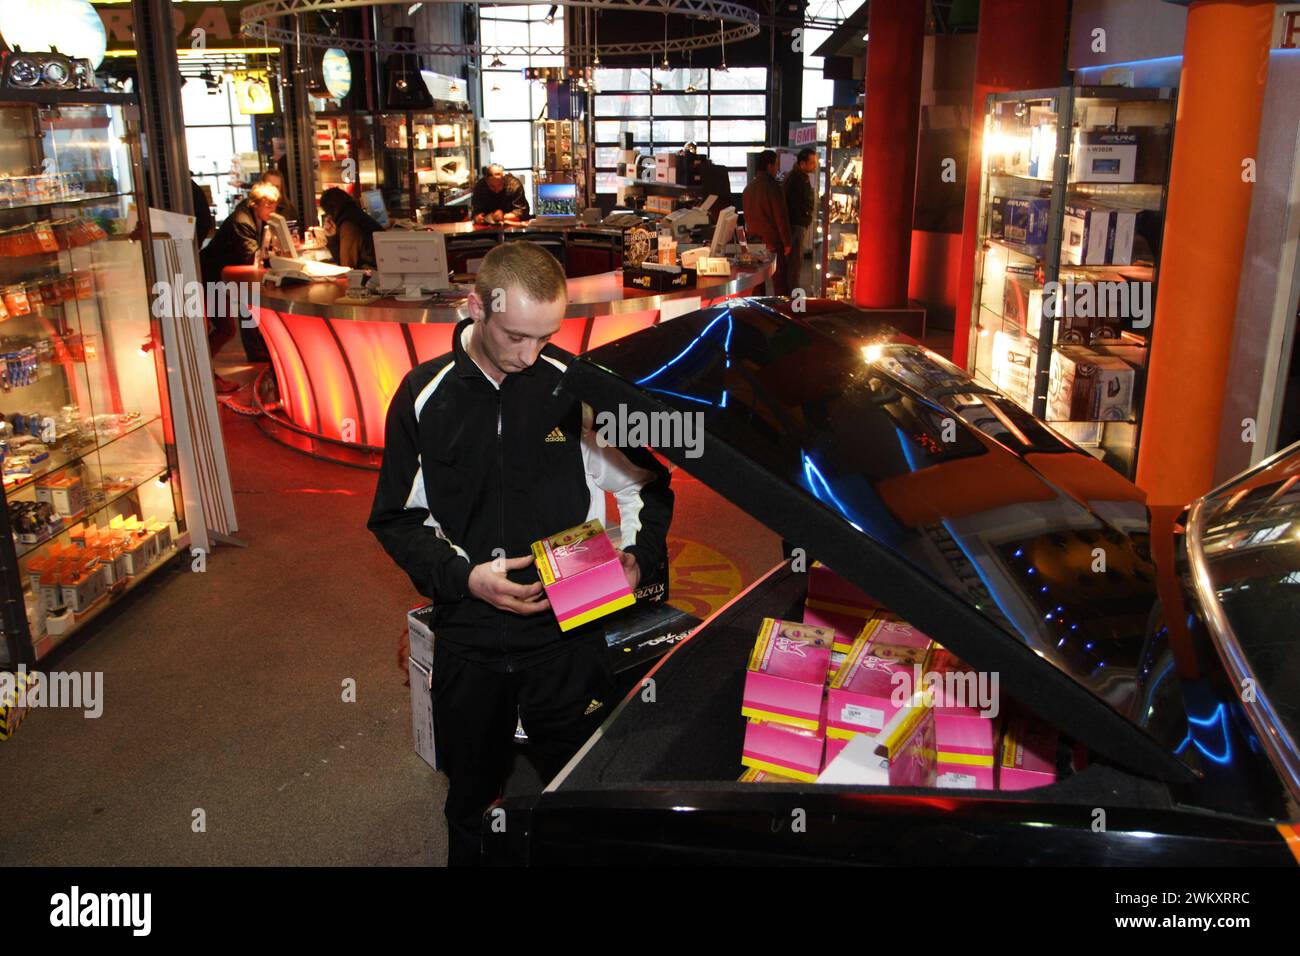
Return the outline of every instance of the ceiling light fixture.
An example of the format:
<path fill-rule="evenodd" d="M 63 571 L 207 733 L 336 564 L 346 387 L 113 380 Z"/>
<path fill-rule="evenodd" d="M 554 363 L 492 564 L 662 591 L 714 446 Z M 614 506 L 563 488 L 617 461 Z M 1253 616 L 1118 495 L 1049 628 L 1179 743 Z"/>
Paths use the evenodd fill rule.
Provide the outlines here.
<path fill-rule="evenodd" d="M 407 12 L 409 17 L 415 13 L 423 6 L 423 2 L 417 2 L 411 4 L 408 8 Z"/>
<path fill-rule="evenodd" d="M 721 48 L 721 65 L 717 68 L 719 72 L 728 72 L 725 56 L 725 27 L 723 19 L 719 19 L 720 38 Z"/>
<path fill-rule="evenodd" d="M 558 5 L 552 3 L 544 19 L 547 24 L 553 23 L 558 10 Z"/>

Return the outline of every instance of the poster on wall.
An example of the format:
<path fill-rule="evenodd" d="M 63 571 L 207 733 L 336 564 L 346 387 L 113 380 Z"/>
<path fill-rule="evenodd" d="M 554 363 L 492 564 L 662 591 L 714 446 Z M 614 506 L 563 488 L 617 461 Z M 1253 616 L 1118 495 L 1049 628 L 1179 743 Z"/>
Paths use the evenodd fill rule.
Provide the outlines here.
<path fill-rule="evenodd" d="M 236 99 L 241 114 L 246 115 L 268 114 L 275 112 L 275 102 L 268 74 L 264 71 L 239 71 L 232 74 Z"/>

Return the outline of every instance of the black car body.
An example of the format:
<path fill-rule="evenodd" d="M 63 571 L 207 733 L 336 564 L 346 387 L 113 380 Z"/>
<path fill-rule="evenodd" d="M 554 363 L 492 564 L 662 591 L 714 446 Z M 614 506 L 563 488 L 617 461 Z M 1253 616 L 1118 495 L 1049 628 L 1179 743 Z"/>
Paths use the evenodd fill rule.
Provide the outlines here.
<path fill-rule="evenodd" d="M 1091 756 L 1052 786 L 1018 792 L 737 782 L 745 722 L 740 714 L 744 668 L 762 617 L 799 618 L 808 583 L 801 559 L 778 565 L 671 649 L 543 793 L 500 801 L 485 816 L 484 851 L 487 862 L 545 864 L 714 863 L 1294 865 L 1297 861 L 1294 708 L 1280 708 L 1269 694 L 1295 689 L 1294 617 L 1267 648 L 1271 663 L 1244 703 L 1239 689 L 1253 662 L 1243 640 L 1227 667 L 1212 612 L 1203 611 L 1204 547 L 1187 547 L 1182 522 L 1171 523 L 1170 547 L 1153 547 L 1153 522 L 1139 489 L 1011 403 L 873 316 L 833 302 L 809 301 L 800 313 L 784 300 L 748 298 L 681 317 L 591 351 L 571 366 L 563 384 L 599 411 L 701 412 L 706 429 L 701 457 L 660 446 L 662 454 L 781 535 L 803 558 L 820 560 L 981 671 L 999 673 L 1002 689 Z M 1300 454 L 1266 464 L 1259 496 L 1275 514 L 1290 508 L 1300 518 L 1300 489 L 1290 490 Z M 1300 590 L 1299 544 L 1253 568 L 1295 602 Z M 1237 491 L 1199 501 L 1187 522 L 1214 528 Z"/>

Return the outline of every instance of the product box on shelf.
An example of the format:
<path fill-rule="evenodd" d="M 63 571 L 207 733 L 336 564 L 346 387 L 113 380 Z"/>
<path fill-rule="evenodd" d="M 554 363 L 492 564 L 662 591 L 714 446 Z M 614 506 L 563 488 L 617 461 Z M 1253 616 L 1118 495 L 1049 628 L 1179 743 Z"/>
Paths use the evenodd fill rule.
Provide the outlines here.
<path fill-rule="evenodd" d="M 1017 713 L 1008 716 L 1001 744 L 997 772 L 997 786 L 999 790 L 1023 790 L 1050 784 L 1056 782 L 1056 758 L 1060 735 L 1054 728 L 1027 714 Z"/>
<path fill-rule="evenodd" d="M 1012 336 L 999 329 L 994 334 L 994 342 L 992 352 L 992 377 L 997 388 L 1026 409 L 1032 408 L 1032 402 L 1036 356 L 1036 344 L 1033 339 L 1023 336 Z"/>
<path fill-rule="evenodd" d="M 836 654 L 843 655 L 848 653 L 861 631 L 865 623 L 863 618 L 841 613 L 821 610 L 805 604 L 803 622 L 807 625 L 830 629 L 834 632 L 832 651 Z"/>
<path fill-rule="evenodd" d="M 859 733 L 877 733 L 883 729 L 900 707 L 894 700 L 900 684 L 894 675 L 908 676 L 910 663 L 873 656 L 866 638 L 858 638 L 837 671 L 828 689 L 826 719 L 828 736 L 845 740 Z"/>
<path fill-rule="evenodd" d="M 979 674 L 946 650 L 938 650 L 932 656 L 929 667 L 935 689 L 933 708 L 935 717 L 936 759 L 936 785 L 940 787 L 995 789 L 994 768 L 999 726 L 999 700 L 980 700 Z"/>
<path fill-rule="evenodd" d="M 436 640 L 432 627 L 434 608 L 429 605 L 413 609 L 407 613 L 409 651 L 408 656 L 408 670 L 415 750 L 420 757 L 434 769 L 441 769 L 436 748 L 431 690 L 433 658 Z"/>
<path fill-rule="evenodd" d="M 571 630 L 636 603 L 618 555 L 599 520 L 593 520 L 532 544 L 534 561 L 552 610 L 563 632 Z"/>
<path fill-rule="evenodd" d="M 749 660 L 745 679 L 741 714 L 747 717 L 787 724 L 816 731 L 823 718 L 823 697 L 834 635 L 831 629 L 805 625 L 801 623 L 764 618 Z"/>
<path fill-rule="evenodd" d="M 1036 264 L 1011 264 L 1006 267 L 1003 277 L 1003 290 L 1002 313 L 1004 324 L 1012 326 L 1022 334 L 1036 335 L 1041 320 L 1043 292 Z"/>
<path fill-rule="evenodd" d="M 37 481 L 35 493 L 37 500 L 49 503 L 57 514 L 65 518 L 71 518 L 85 510 L 87 503 L 85 488 L 79 475 L 57 474 Z"/>
<path fill-rule="evenodd" d="M 867 652 L 877 657 L 911 664 L 924 663 L 932 645 L 930 638 L 905 621 L 894 620 L 888 617 L 876 617 L 865 625 L 861 635 L 867 642 Z"/>
<path fill-rule="evenodd" d="M 877 734 L 860 733 L 853 736 L 826 765 L 816 782 L 821 783 L 906 787 L 934 787 L 936 778 L 934 713 L 914 694 L 908 705 L 897 711 L 883 730 Z"/>
<path fill-rule="evenodd" d="M 1135 240 L 1139 211 L 1114 207 L 1111 211 L 1107 243 L 1107 263 L 1117 265 L 1130 265 L 1133 261 Z"/>
<path fill-rule="evenodd" d="M 1051 199 L 1047 197 L 1000 197 L 1002 236 L 1006 241 L 1016 243 L 1034 250 L 1041 250 L 1046 248 L 1050 215 Z"/>
<path fill-rule="evenodd" d="M 1136 370 L 1121 358 L 1096 353 L 1078 346 L 1064 345 L 1054 350 L 1050 367 L 1047 417 L 1049 421 L 1127 421 L 1132 413 Z"/>
<path fill-rule="evenodd" d="M 62 584 L 62 603 L 75 614 L 81 614 L 87 611 L 106 593 L 107 587 L 103 572 L 96 558 L 88 555 L 67 571 Z"/>
<path fill-rule="evenodd" d="M 1077 130 L 1074 135 L 1071 151 L 1070 181 L 1082 183 L 1134 183 L 1137 160 L 1137 137 L 1136 133 Z"/>
<path fill-rule="evenodd" d="M 814 782 L 822 768 L 826 738 L 819 730 L 794 727 L 759 719 L 750 719 L 746 725 L 741 764 L 754 770 L 767 771 L 789 777 L 802 782 Z"/>
<path fill-rule="evenodd" d="M 1110 262 L 1109 253 L 1113 210 L 1098 204 L 1079 201 L 1066 203 L 1062 229 L 1061 258 L 1062 264 L 1081 265 L 1102 265 Z"/>

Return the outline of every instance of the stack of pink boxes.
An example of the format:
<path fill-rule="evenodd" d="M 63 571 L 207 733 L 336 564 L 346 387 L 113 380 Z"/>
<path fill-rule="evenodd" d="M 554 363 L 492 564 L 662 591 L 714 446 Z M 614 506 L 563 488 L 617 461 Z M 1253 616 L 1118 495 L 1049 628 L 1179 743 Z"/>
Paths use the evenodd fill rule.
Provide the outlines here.
<path fill-rule="evenodd" d="M 748 719 L 741 763 L 747 767 L 807 782 L 814 782 L 821 769 L 825 746 L 825 712 L 824 691 L 829 668 L 834 632 L 827 628 L 768 618 L 763 621 L 747 669 L 741 713 Z"/>

